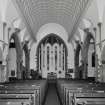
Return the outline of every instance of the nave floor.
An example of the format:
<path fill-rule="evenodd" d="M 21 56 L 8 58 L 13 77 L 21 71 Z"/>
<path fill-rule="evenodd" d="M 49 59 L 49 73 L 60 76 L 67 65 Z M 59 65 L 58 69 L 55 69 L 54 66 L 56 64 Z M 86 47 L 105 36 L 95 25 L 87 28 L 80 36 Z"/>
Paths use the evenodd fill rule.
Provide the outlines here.
<path fill-rule="evenodd" d="M 44 105 L 60 105 L 60 103 L 59 99 L 57 95 L 57 91 L 56 88 L 55 83 L 49 83 L 48 86 L 48 90 L 46 98 L 45 103 Z"/>

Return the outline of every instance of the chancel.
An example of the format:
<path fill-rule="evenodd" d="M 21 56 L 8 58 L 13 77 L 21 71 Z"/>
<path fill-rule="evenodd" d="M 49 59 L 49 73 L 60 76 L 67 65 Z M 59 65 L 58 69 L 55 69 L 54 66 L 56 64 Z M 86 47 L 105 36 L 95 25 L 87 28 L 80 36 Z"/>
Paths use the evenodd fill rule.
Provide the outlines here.
<path fill-rule="evenodd" d="M 105 105 L 105 34 L 105 0 L 0 0 L 0 105 Z"/>

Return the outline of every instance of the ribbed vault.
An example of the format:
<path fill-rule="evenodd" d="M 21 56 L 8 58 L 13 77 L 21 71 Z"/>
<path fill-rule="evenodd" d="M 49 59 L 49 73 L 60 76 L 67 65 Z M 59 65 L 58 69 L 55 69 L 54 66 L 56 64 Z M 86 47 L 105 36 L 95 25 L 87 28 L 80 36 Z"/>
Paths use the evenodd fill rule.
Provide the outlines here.
<path fill-rule="evenodd" d="M 15 2 L 20 11 L 20 12 L 22 15 L 23 19 L 24 19 L 27 26 L 27 27 L 31 33 L 32 37 L 36 38 L 36 36 L 35 36 L 41 26 L 48 23 L 57 23 L 61 25 L 66 29 L 69 34 L 69 38 L 68 36 L 69 40 L 72 34 L 73 36 L 73 33 L 77 26 L 79 21 L 80 21 L 80 19 L 87 5 L 90 0 L 15 0 Z"/>

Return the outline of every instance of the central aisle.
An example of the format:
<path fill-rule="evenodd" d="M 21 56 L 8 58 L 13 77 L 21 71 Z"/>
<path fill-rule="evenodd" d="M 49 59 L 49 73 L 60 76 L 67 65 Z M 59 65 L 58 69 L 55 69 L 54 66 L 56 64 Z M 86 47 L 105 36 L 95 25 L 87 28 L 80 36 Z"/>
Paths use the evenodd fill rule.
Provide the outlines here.
<path fill-rule="evenodd" d="M 49 83 L 48 86 L 48 91 L 45 103 L 45 105 L 60 105 L 60 104 L 57 94 L 55 83 Z"/>

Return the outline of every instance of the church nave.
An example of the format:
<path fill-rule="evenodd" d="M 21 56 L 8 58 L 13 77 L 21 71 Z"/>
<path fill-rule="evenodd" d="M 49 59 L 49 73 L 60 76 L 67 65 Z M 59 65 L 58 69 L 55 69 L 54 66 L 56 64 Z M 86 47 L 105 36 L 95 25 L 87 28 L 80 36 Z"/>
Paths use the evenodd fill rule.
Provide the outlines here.
<path fill-rule="evenodd" d="M 0 0 L 0 105 L 62 105 L 105 105 L 105 0 Z"/>

